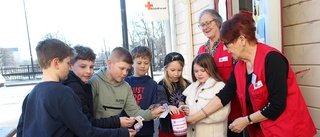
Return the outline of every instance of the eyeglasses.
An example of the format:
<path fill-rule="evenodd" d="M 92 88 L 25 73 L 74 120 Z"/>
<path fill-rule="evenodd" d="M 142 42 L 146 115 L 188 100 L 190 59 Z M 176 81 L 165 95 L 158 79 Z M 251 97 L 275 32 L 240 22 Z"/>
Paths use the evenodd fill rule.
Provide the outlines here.
<path fill-rule="evenodd" d="M 228 44 L 230 44 L 230 42 L 223 41 L 224 44 L 226 48 L 228 48 Z"/>
<path fill-rule="evenodd" d="M 227 49 L 228 47 L 228 46 L 230 43 L 235 41 L 235 40 L 231 40 L 231 42 L 229 41 L 223 41 L 224 44 Z M 240 39 L 240 38 L 243 39 L 241 38 L 246 38 L 246 36 L 240 35 L 236 40 Z"/>
<path fill-rule="evenodd" d="M 212 26 L 212 22 L 216 20 L 214 19 L 210 21 L 208 21 L 206 22 L 198 25 L 199 28 L 202 29 L 205 27 L 211 27 Z"/>

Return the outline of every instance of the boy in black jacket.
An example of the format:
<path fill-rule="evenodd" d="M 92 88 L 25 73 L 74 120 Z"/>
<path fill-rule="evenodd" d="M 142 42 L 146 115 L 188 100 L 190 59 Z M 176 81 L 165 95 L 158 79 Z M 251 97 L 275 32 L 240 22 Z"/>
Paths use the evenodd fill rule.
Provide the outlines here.
<path fill-rule="evenodd" d="M 95 119 L 93 116 L 93 100 L 92 94 L 91 87 L 90 83 L 85 83 L 90 79 L 94 72 L 94 65 L 96 57 L 96 55 L 91 48 L 78 45 L 74 47 L 75 52 L 75 56 L 71 57 L 70 63 L 71 67 L 71 71 L 69 71 L 68 78 L 64 81 L 63 82 L 64 85 L 68 86 L 73 89 L 73 90 L 79 97 L 81 101 L 83 113 L 86 115 L 93 126 L 104 128 L 111 128 L 128 127 L 132 126 L 132 124 L 136 121 L 126 117 L 112 116 L 108 118 L 103 118 Z"/>

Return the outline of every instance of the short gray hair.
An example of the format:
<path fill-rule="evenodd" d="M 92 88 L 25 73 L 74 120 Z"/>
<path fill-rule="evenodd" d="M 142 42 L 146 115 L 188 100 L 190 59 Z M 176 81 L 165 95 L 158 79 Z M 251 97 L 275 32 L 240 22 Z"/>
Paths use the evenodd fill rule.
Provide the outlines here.
<path fill-rule="evenodd" d="M 222 18 L 218 12 L 213 9 L 207 9 L 203 10 L 200 14 L 199 19 L 198 21 L 200 25 L 200 20 L 203 15 L 206 14 L 210 14 L 213 18 L 219 29 L 221 27 L 222 23 Z"/>

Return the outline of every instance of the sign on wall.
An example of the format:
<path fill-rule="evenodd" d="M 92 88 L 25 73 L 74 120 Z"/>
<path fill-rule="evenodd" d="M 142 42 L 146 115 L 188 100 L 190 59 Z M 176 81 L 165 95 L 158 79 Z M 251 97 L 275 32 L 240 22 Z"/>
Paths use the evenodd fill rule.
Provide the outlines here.
<path fill-rule="evenodd" d="M 145 20 L 150 21 L 154 21 L 167 20 L 169 19 L 168 12 L 168 1 L 166 0 L 146 0 L 144 4 L 144 16 Z"/>

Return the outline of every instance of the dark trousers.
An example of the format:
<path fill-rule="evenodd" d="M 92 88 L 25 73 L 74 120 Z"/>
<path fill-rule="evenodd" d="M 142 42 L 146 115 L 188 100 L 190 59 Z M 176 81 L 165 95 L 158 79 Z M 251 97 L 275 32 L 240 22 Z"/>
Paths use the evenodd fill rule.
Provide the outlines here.
<path fill-rule="evenodd" d="M 159 137 L 179 137 L 177 136 L 175 136 L 172 130 L 171 130 L 169 134 L 166 133 L 159 130 Z M 180 137 L 186 137 L 186 135 L 182 135 L 184 136 L 179 136 Z"/>
<path fill-rule="evenodd" d="M 135 137 L 153 137 L 153 133 L 152 135 L 146 135 L 138 136 L 140 135 L 135 135 Z"/>

